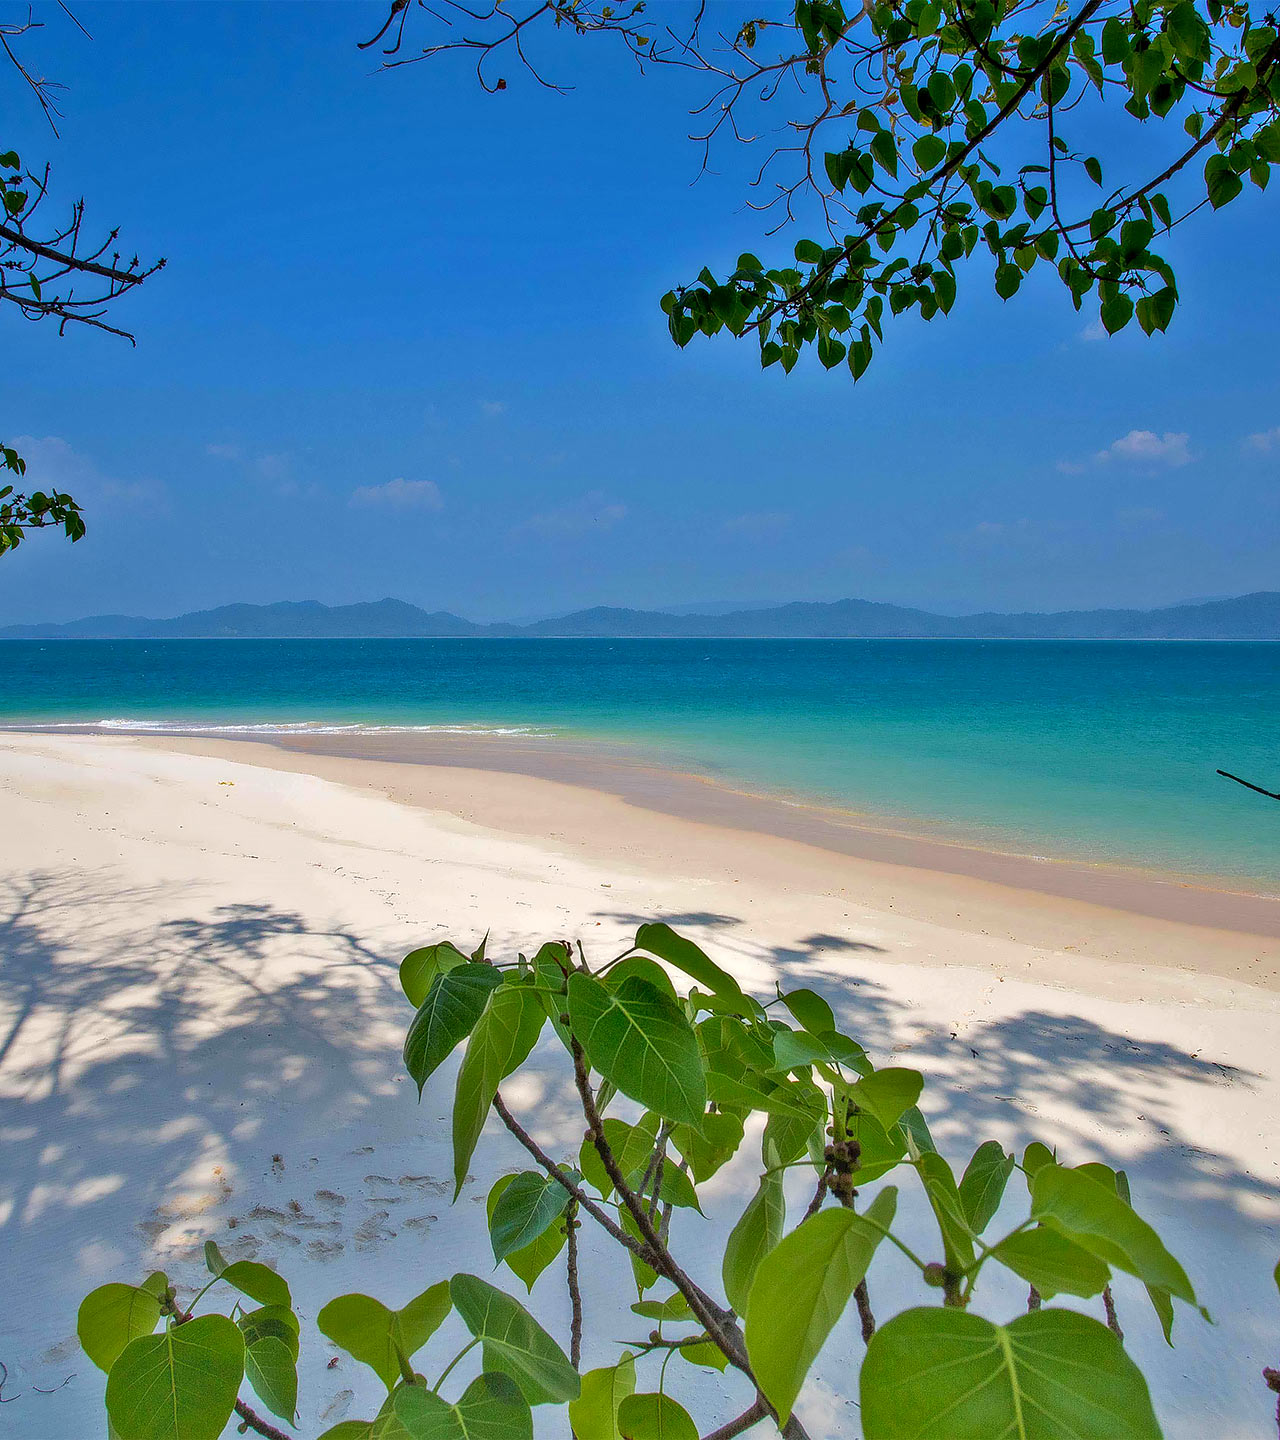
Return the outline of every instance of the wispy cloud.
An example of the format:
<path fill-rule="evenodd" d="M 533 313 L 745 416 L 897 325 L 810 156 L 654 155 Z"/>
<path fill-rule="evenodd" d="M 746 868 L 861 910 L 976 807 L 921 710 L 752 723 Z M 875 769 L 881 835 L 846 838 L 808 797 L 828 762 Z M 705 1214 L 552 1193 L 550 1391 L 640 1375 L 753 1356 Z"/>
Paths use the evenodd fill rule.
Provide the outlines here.
<path fill-rule="evenodd" d="M 1101 464 L 1113 459 L 1133 463 L 1178 467 L 1190 463 L 1193 458 L 1189 450 L 1189 436 L 1186 432 L 1158 434 L 1152 431 L 1134 429 L 1094 456 Z"/>
<path fill-rule="evenodd" d="M 1100 319 L 1095 319 L 1078 331 L 1078 337 L 1081 341 L 1090 342 L 1105 340 L 1107 336 L 1107 332 Z"/>
<path fill-rule="evenodd" d="M 965 530 L 954 532 L 948 537 L 951 543 L 962 548 L 979 549 L 1024 545 L 1041 539 L 1040 527 L 1026 517 L 1011 521 L 981 521 Z"/>
<path fill-rule="evenodd" d="M 356 487 L 349 500 L 352 506 L 404 510 L 415 510 L 439 511 L 444 508 L 444 501 L 438 486 L 431 480 L 408 480 L 400 476 L 381 485 Z"/>
<path fill-rule="evenodd" d="M 775 536 L 787 528 L 792 520 L 790 514 L 782 511 L 757 511 L 743 513 L 723 521 L 722 530 L 728 536 L 751 540 L 766 539 Z"/>
<path fill-rule="evenodd" d="M 26 460 L 27 468 L 22 486 L 23 490 L 67 491 L 88 508 L 95 505 L 115 509 L 117 504 L 135 504 L 154 503 L 165 489 L 160 482 L 148 479 L 118 479 L 104 475 L 92 459 L 76 449 L 63 438 L 55 436 L 37 437 L 21 435 L 8 442 Z"/>
<path fill-rule="evenodd" d="M 507 408 L 506 402 L 498 400 L 481 401 L 481 409 L 486 416 L 492 417 L 496 417 L 506 412 Z"/>
<path fill-rule="evenodd" d="M 606 531 L 621 523 L 629 513 L 625 504 L 608 498 L 603 491 L 596 490 L 562 506 L 532 515 L 520 528 L 547 538 L 571 538 L 595 531 Z"/>
<path fill-rule="evenodd" d="M 239 461 L 242 457 L 242 451 L 239 445 L 232 443 L 211 443 L 206 445 L 205 450 L 206 454 L 212 457 L 228 461 Z"/>
<path fill-rule="evenodd" d="M 1245 448 L 1257 452 L 1266 453 L 1276 450 L 1280 450 L 1280 427 L 1275 427 L 1268 430 L 1249 435 L 1244 442 Z"/>

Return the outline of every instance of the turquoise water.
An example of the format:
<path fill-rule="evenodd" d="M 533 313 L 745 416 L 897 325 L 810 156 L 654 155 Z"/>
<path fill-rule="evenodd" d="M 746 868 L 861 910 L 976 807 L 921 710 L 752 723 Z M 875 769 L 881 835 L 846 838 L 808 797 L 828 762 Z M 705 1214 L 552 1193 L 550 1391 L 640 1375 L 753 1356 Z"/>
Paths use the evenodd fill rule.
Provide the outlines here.
<path fill-rule="evenodd" d="M 542 737 L 603 739 L 754 789 L 812 799 L 1003 849 L 1234 879 L 1252 888 L 1280 889 L 1280 806 L 1214 775 L 1219 766 L 1280 790 L 1280 644 L 915 641 L 387 641 L 149 641 L 9 642 L 0 647 L 0 722 L 160 728 L 459 727 Z"/>

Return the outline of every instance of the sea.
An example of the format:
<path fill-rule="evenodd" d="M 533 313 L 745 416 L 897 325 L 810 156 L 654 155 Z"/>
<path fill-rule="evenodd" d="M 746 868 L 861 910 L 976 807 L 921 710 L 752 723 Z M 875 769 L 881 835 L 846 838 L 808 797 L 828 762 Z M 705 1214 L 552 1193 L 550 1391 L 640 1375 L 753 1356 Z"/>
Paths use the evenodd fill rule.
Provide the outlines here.
<path fill-rule="evenodd" d="M 734 788 L 853 814 L 869 824 L 1015 853 L 1203 878 L 1247 890 L 1280 894 L 1280 804 L 1217 775 L 1222 768 L 1270 790 L 1280 790 L 1280 643 L 909 640 L 415 640 L 11 641 L 0 643 L 0 725 L 272 738 L 296 733 L 453 733 L 517 738 L 521 746 L 605 745 L 623 757 L 704 775 Z"/>

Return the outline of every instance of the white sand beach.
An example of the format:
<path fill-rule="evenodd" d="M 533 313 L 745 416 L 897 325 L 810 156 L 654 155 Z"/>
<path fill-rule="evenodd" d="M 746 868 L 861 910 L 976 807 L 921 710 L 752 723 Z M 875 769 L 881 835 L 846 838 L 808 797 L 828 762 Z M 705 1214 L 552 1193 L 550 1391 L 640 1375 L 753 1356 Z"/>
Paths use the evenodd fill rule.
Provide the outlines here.
<path fill-rule="evenodd" d="M 251 743 L 6 733 L 0 740 L 0 1224 L 7 1303 L 0 1314 L 1 1431 L 20 1440 L 78 1440 L 103 1433 L 102 1380 L 75 1341 L 75 1307 L 92 1286 L 162 1267 L 181 1288 L 195 1284 L 204 1240 L 279 1266 L 304 1318 L 299 1436 L 377 1410 L 378 1383 L 319 1336 L 311 1322 L 328 1297 L 359 1289 L 395 1304 L 458 1269 L 492 1275 L 482 1201 L 497 1174 L 524 1167 L 520 1150 L 491 1122 L 458 1205 L 449 1210 L 451 1065 L 434 1076 L 420 1105 L 399 1060 L 409 1010 L 395 972 L 406 949 L 447 936 L 510 954 L 550 938 L 581 938 L 590 955 L 616 954 L 641 920 L 668 919 L 762 996 L 778 983 L 816 987 L 878 1060 L 893 1055 L 935 1077 L 922 1103 L 942 1147 L 960 1164 L 981 1140 L 1056 1142 L 1071 1163 L 1097 1158 L 1128 1170 L 1136 1204 L 1184 1262 L 1217 1324 L 1183 1310 L 1169 1351 L 1138 1284 L 1117 1281 L 1119 1315 L 1170 1440 L 1254 1440 L 1275 1423 L 1259 1369 L 1280 1363 L 1280 1300 L 1270 1273 L 1280 1253 L 1280 945 L 1273 919 L 1230 929 L 884 861 L 644 808 L 615 794 L 527 775 L 302 754 Z M 531 1074 L 506 1087 L 507 1098 L 548 1148 L 573 1154 L 581 1137 L 557 1056 L 545 1040 Z M 816 1440 L 858 1436 L 856 1397 L 840 1388 L 858 1338 L 847 1316 L 818 1363 L 804 1417 Z M 586 1235 L 587 1366 L 614 1354 L 609 1342 L 644 1333 Z M 711 1226 L 727 1228 L 754 1187 L 756 1157 L 749 1144 L 709 1186 Z M 533 1309 L 563 1335 L 567 1306 L 556 1266 L 534 1288 Z M 698 1275 L 719 1288 L 696 1217 L 673 1232 Z M 891 1259 L 874 1295 L 884 1315 L 917 1297 Z M 725 1380 L 690 1372 L 690 1408 L 705 1421 Z M 1000 1319 L 1022 1308 L 1022 1287 L 995 1283 L 982 1310 Z M 908 1175 L 901 1179 L 906 1230 L 928 1233 Z M 1204 904 L 1216 921 L 1232 904 L 1217 894 Z M 1008 1213 L 1025 1200 L 1015 1175 Z"/>

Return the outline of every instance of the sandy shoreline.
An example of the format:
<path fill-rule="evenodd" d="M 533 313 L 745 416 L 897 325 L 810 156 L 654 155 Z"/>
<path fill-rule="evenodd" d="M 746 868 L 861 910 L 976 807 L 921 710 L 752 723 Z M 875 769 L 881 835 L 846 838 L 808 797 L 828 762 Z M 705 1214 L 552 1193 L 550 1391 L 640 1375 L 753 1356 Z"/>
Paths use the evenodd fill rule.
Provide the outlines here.
<path fill-rule="evenodd" d="M 1269 1272 L 1280 1249 L 1280 1160 L 1273 1119 L 1280 1105 L 1280 947 L 1272 937 L 865 855 L 644 807 L 635 795 L 500 770 L 324 755 L 251 742 L 9 734 L 0 739 L 0 1132 L 0 1227 L 10 1284 L 45 1297 L 36 1313 L 0 1313 L 0 1358 L 10 1369 L 3 1419 L 19 1440 L 75 1440 L 99 1430 L 100 1383 L 73 1341 L 75 1303 L 92 1285 L 161 1265 L 183 1286 L 193 1281 L 203 1238 L 280 1265 L 308 1322 L 331 1295 L 358 1288 L 396 1302 L 456 1268 L 491 1275 L 481 1202 L 495 1175 L 521 1162 L 500 1135 L 487 1132 L 460 1204 L 447 1213 L 449 1072 L 434 1077 L 421 1107 L 412 1103 L 397 1054 L 408 1016 L 394 970 L 406 948 L 449 934 L 509 950 L 565 934 L 612 953 L 642 919 L 665 918 L 688 931 L 760 995 L 777 983 L 818 987 L 877 1057 L 895 1055 L 948 1083 L 926 1107 L 942 1145 L 961 1161 L 980 1139 L 1055 1139 L 1070 1160 L 1102 1159 L 1127 1168 L 1142 1207 L 1188 1265 L 1219 1325 L 1180 1315 L 1177 1351 L 1167 1351 L 1137 1286 L 1118 1286 L 1123 1321 L 1171 1440 L 1245 1440 L 1265 1431 L 1270 1408 L 1257 1371 L 1276 1362 L 1280 1316 Z M 371 1413 L 369 1387 L 311 1331 L 302 1364 L 303 1440 L 345 1417 Z M 579 1133 L 549 1054 L 509 1097 L 547 1145 L 576 1148 Z M 843 1337 L 823 1356 L 807 1422 L 819 1440 L 853 1440 L 858 1420 L 841 1394 Z M 755 1180 L 749 1153 L 712 1187 L 712 1223 L 732 1224 Z M 618 1334 L 617 1299 L 601 1271 L 587 1296 L 603 1338 Z M 549 1324 L 562 1324 L 563 1295 L 545 1277 L 532 1302 Z M 708 1408 L 722 1381 L 694 1385 Z M 924 1219 L 904 1196 L 907 1227 Z"/>

